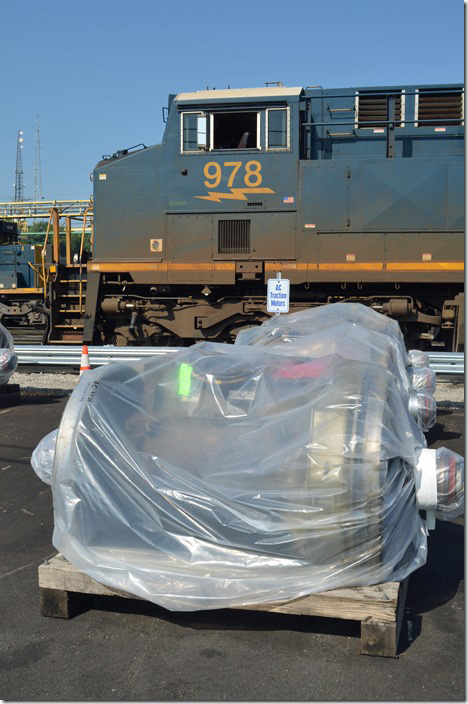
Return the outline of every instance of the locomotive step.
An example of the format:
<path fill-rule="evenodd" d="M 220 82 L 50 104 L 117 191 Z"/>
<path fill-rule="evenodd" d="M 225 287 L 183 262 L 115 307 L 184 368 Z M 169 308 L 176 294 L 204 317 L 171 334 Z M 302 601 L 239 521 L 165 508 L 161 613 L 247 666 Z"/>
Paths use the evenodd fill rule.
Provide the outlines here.
<path fill-rule="evenodd" d="M 255 606 L 236 607 L 243 610 L 263 611 L 361 621 L 361 654 L 389 657 L 398 657 L 398 642 L 404 610 L 408 583 L 407 579 L 402 582 L 390 582 L 366 587 L 340 588 L 310 595 L 285 602 Z M 60 553 L 38 567 L 40 602 L 41 615 L 50 617 L 69 618 L 82 609 L 85 603 L 92 595 L 122 597 L 129 599 L 140 599 L 126 592 L 105 586 L 80 571 L 65 559 Z"/>
<path fill-rule="evenodd" d="M 59 324 L 52 326 L 55 328 L 83 328 L 84 326 L 83 324 L 79 323 L 71 323 L 67 324 Z"/>

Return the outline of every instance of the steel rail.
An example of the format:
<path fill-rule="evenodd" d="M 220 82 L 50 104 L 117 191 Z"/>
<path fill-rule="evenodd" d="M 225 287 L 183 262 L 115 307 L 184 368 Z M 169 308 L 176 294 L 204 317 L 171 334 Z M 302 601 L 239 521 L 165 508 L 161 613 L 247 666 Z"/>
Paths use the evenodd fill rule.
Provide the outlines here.
<path fill-rule="evenodd" d="M 71 346 L 59 345 L 55 346 L 33 345 L 16 345 L 15 350 L 19 365 L 41 366 L 80 367 L 82 346 Z M 104 346 L 89 346 L 88 348 L 91 366 L 100 366 L 104 364 L 133 362 L 145 357 L 173 353 L 184 348 L 174 347 L 126 347 Z M 430 367 L 440 376 L 460 377 L 464 375 L 464 353 L 429 352 Z"/>

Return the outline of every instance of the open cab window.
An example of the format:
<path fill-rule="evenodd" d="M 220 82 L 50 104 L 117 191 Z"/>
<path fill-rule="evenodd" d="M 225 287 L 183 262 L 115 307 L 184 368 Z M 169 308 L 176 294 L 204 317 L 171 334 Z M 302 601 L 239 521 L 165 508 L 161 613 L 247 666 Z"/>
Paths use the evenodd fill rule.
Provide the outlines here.
<path fill-rule="evenodd" d="M 234 111 L 203 113 L 205 112 L 185 112 L 181 114 L 181 152 L 186 153 L 197 153 L 209 151 L 258 150 L 262 149 L 262 119 L 265 137 L 265 147 L 267 151 L 290 150 L 290 121 L 289 108 L 269 108 L 264 111 Z"/>
<path fill-rule="evenodd" d="M 211 128 L 210 133 L 210 149 L 215 150 L 260 149 L 260 112 L 254 112 L 238 112 L 216 113 L 210 115 Z"/>
<path fill-rule="evenodd" d="M 260 121 L 261 113 L 257 111 L 237 112 L 219 112 L 207 114 L 200 112 L 186 112 L 181 114 L 181 152 L 192 153 L 217 150 L 261 149 L 260 132 Z"/>

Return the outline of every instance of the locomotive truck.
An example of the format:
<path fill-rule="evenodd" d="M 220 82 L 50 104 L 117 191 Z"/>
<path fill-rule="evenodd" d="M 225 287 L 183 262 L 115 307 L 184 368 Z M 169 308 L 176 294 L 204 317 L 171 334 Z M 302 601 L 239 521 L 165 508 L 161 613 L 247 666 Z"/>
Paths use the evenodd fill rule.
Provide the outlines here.
<path fill-rule="evenodd" d="M 196 91 L 169 96 L 165 129 L 161 144 L 122 149 L 98 162 L 93 173 L 94 239 L 90 259 L 64 265 L 56 260 L 50 288 L 49 343 L 75 342 L 124 344 L 183 345 L 202 340 L 233 341 L 240 329 L 266 320 L 266 281 L 278 272 L 291 283 L 291 311 L 338 301 L 359 301 L 399 321 L 410 347 L 440 347 L 447 350 L 463 350 L 464 184 L 464 89 L 458 84 L 325 89 L 321 87 L 287 87 L 280 84 L 258 88 Z"/>

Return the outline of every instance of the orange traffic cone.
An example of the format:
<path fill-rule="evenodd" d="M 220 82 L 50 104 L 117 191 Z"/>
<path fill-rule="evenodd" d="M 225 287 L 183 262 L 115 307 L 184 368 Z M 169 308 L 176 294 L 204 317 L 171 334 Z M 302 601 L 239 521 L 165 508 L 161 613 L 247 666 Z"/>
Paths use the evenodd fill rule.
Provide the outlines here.
<path fill-rule="evenodd" d="M 83 345 L 82 350 L 81 362 L 80 367 L 80 377 L 83 373 L 83 372 L 91 369 L 90 366 L 88 349 L 87 345 Z"/>

